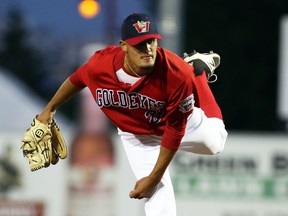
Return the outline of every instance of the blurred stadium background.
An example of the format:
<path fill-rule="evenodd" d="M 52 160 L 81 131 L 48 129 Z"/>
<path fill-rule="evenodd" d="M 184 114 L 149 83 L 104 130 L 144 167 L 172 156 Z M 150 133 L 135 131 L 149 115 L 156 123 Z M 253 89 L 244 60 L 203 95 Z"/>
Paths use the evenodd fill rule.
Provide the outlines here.
<path fill-rule="evenodd" d="M 94 103 L 92 97 L 85 91 L 67 103 L 57 112 L 56 117 L 63 132 L 69 147 L 69 157 L 55 166 L 32 173 L 20 149 L 20 140 L 33 118 L 45 105 L 65 78 L 90 57 L 94 51 L 110 44 L 117 45 L 120 37 L 119 31 L 122 20 L 131 12 L 143 12 L 151 14 L 158 22 L 158 27 L 164 39 L 159 44 L 173 51 L 181 56 L 184 52 L 208 52 L 212 50 L 220 54 L 222 58 L 217 83 L 211 85 L 217 100 L 222 108 L 225 122 L 230 135 L 224 152 L 219 155 L 211 157 L 178 153 L 170 167 L 174 184 L 179 216 L 203 215 L 208 216 L 288 216 L 288 34 L 288 0 L 244 0 L 240 1 L 218 0 L 191 1 L 187 0 L 55 0 L 44 1 L 24 0 L 0 0 L 0 7 L 0 205 L 0 216 L 120 216 L 135 215 L 144 216 L 142 201 L 129 200 L 128 194 L 135 181 L 128 164 L 120 142 L 115 133 L 115 129 L 102 114 Z"/>

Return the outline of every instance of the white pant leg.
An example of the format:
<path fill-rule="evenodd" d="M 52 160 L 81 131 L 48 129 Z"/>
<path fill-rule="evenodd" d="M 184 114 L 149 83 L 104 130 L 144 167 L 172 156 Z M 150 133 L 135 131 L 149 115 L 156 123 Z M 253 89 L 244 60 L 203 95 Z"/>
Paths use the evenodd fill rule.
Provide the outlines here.
<path fill-rule="evenodd" d="M 118 130 L 120 136 L 129 161 L 131 167 L 137 179 L 138 180 L 149 175 L 154 167 L 156 162 L 159 155 L 160 147 L 161 137 L 157 136 L 141 135 L 136 135 Z M 167 169 L 162 178 L 157 190 L 154 194 L 150 199 L 145 199 L 145 210 L 146 216 L 176 216 L 176 206 L 173 187 L 168 169 Z"/>
<path fill-rule="evenodd" d="M 199 154 L 206 154 L 210 155 L 219 153 L 219 152 L 223 151 L 228 134 L 225 128 L 225 126 L 222 120 L 217 118 L 208 118 L 205 114 L 202 109 L 195 107 L 192 114 L 188 117 L 185 135 L 184 136 L 181 142 L 180 148 L 178 149 L 185 151 L 191 152 Z"/>

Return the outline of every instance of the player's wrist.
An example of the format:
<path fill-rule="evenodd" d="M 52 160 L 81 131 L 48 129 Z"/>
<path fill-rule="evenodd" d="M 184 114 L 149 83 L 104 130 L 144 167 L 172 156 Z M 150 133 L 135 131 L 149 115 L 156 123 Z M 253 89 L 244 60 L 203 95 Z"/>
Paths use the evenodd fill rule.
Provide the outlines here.
<path fill-rule="evenodd" d="M 54 117 L 56 111 L 46 111 L 44 110 L 43 112 L 39 113 L 36 117 L 36 119 L 42 123 L 47 124 L 52 122 L 52 120 Z"/>
<path fill-rule="evenodd" d="M 164 174 L 164 172 L 160 171 L 162 172 L 158 171 L 153 171 L 149 174 L 148 178 L 153 182 L 159 183 L 161 180 Z"/>

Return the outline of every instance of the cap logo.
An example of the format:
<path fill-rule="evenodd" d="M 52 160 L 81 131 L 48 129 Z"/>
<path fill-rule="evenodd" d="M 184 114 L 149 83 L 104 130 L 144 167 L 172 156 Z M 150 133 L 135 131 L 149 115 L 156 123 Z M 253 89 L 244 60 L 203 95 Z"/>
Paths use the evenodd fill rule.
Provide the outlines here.
<path fill-rule="evenodd" d="M 149 30 L 150 22 L 148 21 L 138 21 L 137 23 L 133 24 L 133 25 L 139 34 L 140 33 L 144 33 L 149 32 Z"/>

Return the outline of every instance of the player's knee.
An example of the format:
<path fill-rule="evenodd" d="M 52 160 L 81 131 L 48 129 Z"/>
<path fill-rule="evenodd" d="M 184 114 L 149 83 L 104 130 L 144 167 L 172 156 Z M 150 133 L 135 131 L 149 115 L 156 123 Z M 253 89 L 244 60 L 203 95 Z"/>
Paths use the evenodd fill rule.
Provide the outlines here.
<path fill-rule="evenodd" d="M 201 145 L 197 145 L 193 147 L 192 152 L 199 154 L 208 155 L 215 155 L 223 151 L 224 147 L 224 146 L 219 143 L 215 142 L 209 142 L 197 143 Z"/>
<path fill-rule="evenodd" d="M 228 135 L 226 131 L 225 131 L 219 135 L 218 139 L 214 139 L 209 141 L 210 143 L 210 145 L 207 145 L 208 148 L 210 152 L 208 152 L 212 155 L 218 154 L 222 152 L 224 149 L 227 137 L 227 135 Z"/>
<path fill-rule="evenodd" d="M 216 140 L 214 136 L 214 139 L 210 139 L 206 141 L 206 145 L 208 152 L 209 155 L 213 155 L 221 153 L 224 149 L 227 136 L 221 136 L 221 135 L 217 137 L 217 138 Z"/>
<path fill-rule="evenodd" d="M 224 144 L 219 142 L 220 143 L 214 143 L 214 145 L 207 149 L 209 149 L 208 151 L 210 152 L 207 154 L 214 155 L 221 153 L 224 149 Z"/>

